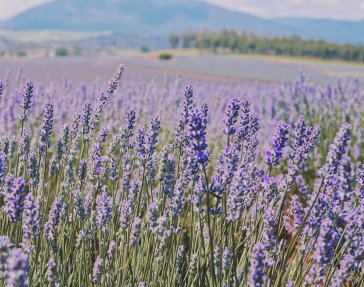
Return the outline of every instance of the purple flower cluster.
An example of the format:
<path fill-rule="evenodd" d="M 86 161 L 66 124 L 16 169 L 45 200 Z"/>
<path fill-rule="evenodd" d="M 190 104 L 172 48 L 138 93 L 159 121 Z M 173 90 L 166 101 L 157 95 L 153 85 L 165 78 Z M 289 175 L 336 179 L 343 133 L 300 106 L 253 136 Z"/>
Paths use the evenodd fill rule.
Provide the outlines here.
<path fill-rule="evenodd" d="M 283 123 L 277 127 L 277 130 L 273 137 L 271 141 L 272 146 L 272 150 L 268 150 L 266 153 L 266 163 L 271 167 L 278 166 L 283 156 L 283 150 L 288 140 L 289 127 L 287 124 Z"/>
<path fill-rule="evenodd" d="M 5 204 L 3 208 L 5 213 L 7 214 L 7 217 L 10 222 L 16 222 L 21 220 L 24 207 L 24 200 L 26 191 L 26 187 L 25 182 L 23 178 L 16 178 L 11 174 L 9 173 L 6 178 L 6 189 L 4 201 Z"/>

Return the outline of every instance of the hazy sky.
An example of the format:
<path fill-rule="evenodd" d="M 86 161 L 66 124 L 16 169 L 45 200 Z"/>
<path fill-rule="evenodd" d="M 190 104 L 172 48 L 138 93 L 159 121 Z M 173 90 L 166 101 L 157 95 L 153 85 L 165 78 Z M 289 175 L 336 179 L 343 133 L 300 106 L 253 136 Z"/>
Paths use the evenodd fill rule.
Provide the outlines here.
<path fill-rule="evenodd" d="M 272 17 L 291 16 L 298 16 L 320 18 L 329 18 L 347 20 L 364 20 L 364 0 L 202 0 L 205 1 L 229 8 L 234 10 L 238 10 L 259 16 L 268 18 Z M 7 19 L 33 6 L 40 5 L 51 0 L 0 0 L 0 19 Z M 129 0 L 133 2 L 138 0 Z"/>

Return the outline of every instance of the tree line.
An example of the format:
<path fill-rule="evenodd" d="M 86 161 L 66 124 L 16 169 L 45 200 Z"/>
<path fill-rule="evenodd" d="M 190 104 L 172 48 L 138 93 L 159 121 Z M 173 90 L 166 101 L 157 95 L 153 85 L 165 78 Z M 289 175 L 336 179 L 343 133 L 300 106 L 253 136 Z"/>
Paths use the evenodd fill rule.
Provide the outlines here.
<path fill-rule="evenodd" d="M 236 53 L 249 54 L 282 55 L 305 57 L 311 57 L 327 59 L 336 59 L 352 61 L 364 61 L 364 46 L 359 46 L 348 44 L 335 44 L 320 40 L 304 40 L 297 36 L 287 37 L 268 37 L 260 36 L 244 32 L 239 32 L 232 30 L 214 31 L 207 30 L 203 31 L 195 31 L 178 34 L 171 34 L 169 40 L 172 48 L 195 48 L 203 50 L 209 50 L 217 53 L 224 51 Z"/>

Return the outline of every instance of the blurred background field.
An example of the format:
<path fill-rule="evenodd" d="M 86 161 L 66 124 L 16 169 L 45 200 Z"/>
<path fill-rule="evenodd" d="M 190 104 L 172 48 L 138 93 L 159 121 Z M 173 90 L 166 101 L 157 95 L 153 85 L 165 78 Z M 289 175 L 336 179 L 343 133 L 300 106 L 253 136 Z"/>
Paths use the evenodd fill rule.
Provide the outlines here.
<path fill-rule="evenodd" d="M 242 81 L 255 82 L 259 81 L 275 83 L 281 83 L 294 81 L 303 73 L 315 83 L 335 82 L 340 79 L 357 78 L 360 82 L 364 82 L 364 64 L 335 60 L 307 59 L 282 56 L 247 55 L 219 55 L 199 51 L 195 49 L 188 50 L 167 50 L 173 57 L 169 60 L 161 60 L 158 56 L 160 52 L 151 52 L 146 54 L 136 50 L 124 50 L 107 53 L 100 52 L 96 55 L 71 56 L 50 58 L 43 55 L 36 55 L 24 57 L 5 58 L 1 60 L 0 74 L 3 78 L 7 71 L 15 72 L 18 68 L 23 68 L 24 75 L 37 81 L 58 81 L 66 74 L 75 81 L 90 81 L 100 77 L 101 80 L 105 80 L 117 63 L 123 62 L 128 69 L 127 77 L 132 77 L 148 79 L 162 79 L 168 74 L 172 76 L 180 76 L 188 80 L 201 79 L 219 81 Z"/>

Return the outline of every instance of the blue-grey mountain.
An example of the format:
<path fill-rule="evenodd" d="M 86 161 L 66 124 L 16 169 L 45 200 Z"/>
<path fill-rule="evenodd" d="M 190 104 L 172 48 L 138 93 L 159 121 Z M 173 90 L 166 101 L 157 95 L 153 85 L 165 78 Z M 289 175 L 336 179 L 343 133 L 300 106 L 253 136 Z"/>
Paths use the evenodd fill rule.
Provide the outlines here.
<path fill-rule="evenodd" d="M 184 32 L 192 30 L 212 29 L 210 30 L 233 29 L 251 32 L 259 35 L 274 36 L 297 36 L 307 39 L 320 39 L 340 43 L 364 44 L 364 22 L 358 22 L 327 20 L 317 20 L 301 18 L 291 18 L 267 20 L 244 13 L 229 10 L 198 0 L 57 0 L 52 2 L 30 9 L 0 24 L 0 27 L 16 29 L 47 29 L 93 31 L 109 31 L 148 36 L 159 36 L 166 37 L 173 32 Z"/>

